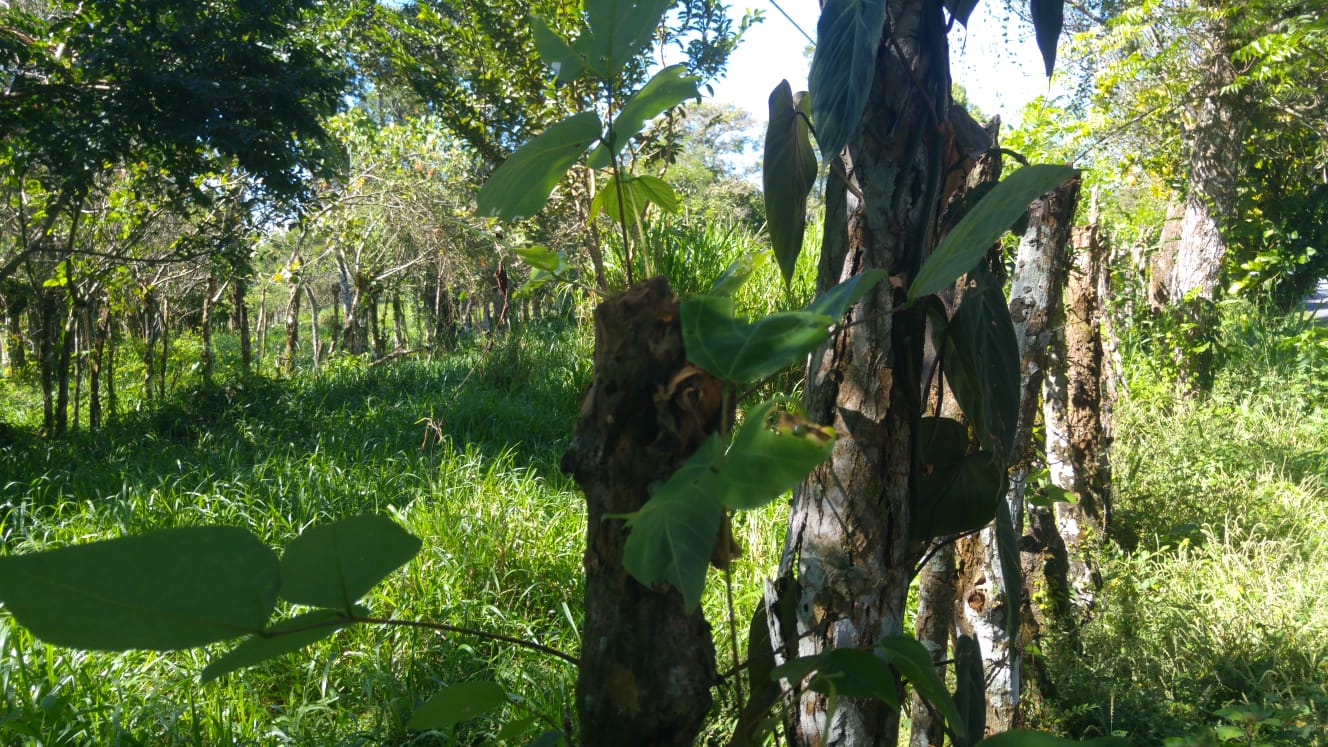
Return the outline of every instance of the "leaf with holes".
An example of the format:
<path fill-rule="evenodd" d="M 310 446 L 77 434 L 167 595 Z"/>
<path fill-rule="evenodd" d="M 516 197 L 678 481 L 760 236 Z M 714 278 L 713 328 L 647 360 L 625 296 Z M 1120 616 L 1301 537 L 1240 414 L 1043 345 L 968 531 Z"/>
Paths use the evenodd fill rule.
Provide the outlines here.
<path fill-rule="evenodd" d="M 883 33 L 887 0 L 827 0 L 823 5 L 817 28 L 817 42 L 809 76 L 813 121 L 822 159 L 826 161 L 838 157 L 855 130 L 864 110 L 874 77 L 877 52 Z"/>
<path fill-rule="evenodd" d="M 718 473 L 718 487 L 724 506 L 734 509 L 754 509 L 773 501 L 800 483 L 810 471 L 828 457 L 834 445 L 835 430 L 809 422 L 797 404 L 787 399 L 775 399 L 764 402 L 748 412 Z"/>
<path fill-rule="evenodd" d="M 278 561 L 273 551 L 245 529 L 218 526 L 169 529 L 39 552 L 0 558 L 0 600 L 17 621 L 39 638 L 51 644 L 86 649 L 122 651 L 132 649 L 168 650 L 195 647 L 263 630 L 273 609 L 281 581 Z"/>
<path fill-rule="evenodd" d="M 925 261 L 910 286 L 908 296 L 910 301 L 938 292 L 972 269 L 991 247 L 1027 210 L 1031 202 L 1074 175 L 1076 171 L 1072 167 L 1055 165 L 1034 165 L 1021 168 L 1000 182 L 968 211 L 964 217 Z"/>
<path fill-rule="evenodd" d="M 680 312 L 684 344 L 689 360 L 715 376 L 729 382 L 738 383 L 761 380 L 801 360 L 828 338 L 828 330 L 833 321 L 830 317 L 805 311 L 776 313 L 751 323 L 734 317 L 733 299 L 711 296 L 695 296 L 682 301 Z"/>
<path fill-rule="evenodd" d="M 810 101 L 804 91 L 794 95 L 786 79 L 776 87 L 769 97 L 769 121 L 764 145 L 763 188 L 768 230 L 775 256 L 786 284 L 791 282 L 805 233 L 807 200 L 815 181 L 817 165 L 815 152 L 811 145 L 808 121 L 810 114 Z"/>
<path fill-rule="evenodd" d="M 600 122 L 595 112 L 582 112 L 556 123 L 515 152 L 494 171 L 477 195 L 477 215 L 497 217 L 504 220 L 519 220 L 532 216 L 544 206 L 554 188 L 588 146 L 601 136 Z"/>
<path fill-rule="evenodd" d="M 351 612 L 354 604 L 375 585 L 414 556 L 421 547 L 421 541 L 386 517 L 375 515 L 361 515 L 310 528 L 289 543 L 281 560 L 282 597 L 293 603 Z"/>

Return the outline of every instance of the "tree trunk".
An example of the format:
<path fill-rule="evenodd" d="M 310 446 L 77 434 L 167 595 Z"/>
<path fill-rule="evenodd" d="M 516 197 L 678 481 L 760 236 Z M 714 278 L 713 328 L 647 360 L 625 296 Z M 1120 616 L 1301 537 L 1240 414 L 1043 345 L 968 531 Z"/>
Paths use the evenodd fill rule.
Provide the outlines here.
<path fill-rule="evenodd" d="M 561 468 L 573 476 L 586 494 L 585 611 L 577 700 L 582 745 L 692 745 L 711 706 L 710 687 L 716 683 L 715 657 L 710 627 L 699 610 L 686 612 L 680 593 L 667 584 L 646 588 L 630 577 L 621 565 L 627 533 L 624 522 L 604 515 L 636 511 L 648 500 L 650 484 L 667 479 L 721 422 L 721 383 L 685 362 L 676 297 L 663 278 L 655 278 L 601 304 L 596 311 L 595 377 L 586 395 L 574 439 L 562 459 Z"/>
<path fill-rule="evenodd" d="M 405 351 L 409 346 L 409 341 L 404 322 L 404 314 L 399 291 L 393 290 L 390 301 L 393 320 L 393 352 Z"/>
<path fill-rule="evenodd" d="M 293 284 L 287 306 L 285 318 L 285 349 L 284 372 L 288 376 L 294 373 L 298 341 L 299 320 L 301 285 L 298 281 Z"/>
<path fill-rule="evenodd" d="M 796 489 L 780 570 L 783 587 L 796 596 L 797 632 L 792 642 L 771 628 L 777 662 L 832 648 L 872 646 L 884 636 L 902 634 L 908 587 L 924 545 L 909 538 L 913 426 L 920 414 L 923 322 L 917 311 L 894 313 L 899 302 L 891 285 L 883 282 L 856 304 L 830 341 L 810 358 L 805 401 L 810 419 L 833 426 L 838 436 L 831 456 Z M 854 184 L 850 191 L 834 170 L 826 183 L 827 215 L 818 283 L 820 293 L 865 269 L 882 268 L 890 275 L 912 276 L 932 243 L 947 141 L 941 125 L 948 113 L 950 84 L 945 28 L 940 4 L 915 0 L 888 2 L 887 25 L 877 52 L 874 77 L 864 114 L 844 153 L 843 171 Z M 827 730 L 833 745 L 894 745 L 899 732 L 899 710 L 876 700 L 840 699 L 835 713 L 828 713 L 827 699 L 794 681 L 785 695 L 788 736 L 799 745 L 820 745 Z"/>
<path fill-rule="evenodd" d="M 1167 282 L 1167 293 L 1172 304 L 1179 304 L 1192 294 L 1206 300 L 1214 300 L 1226 247 L 1222 234 L 1223 222 L 1237 219 L 1237 172 L 1248 120 L 1238 94 L 1225 91 L 1234 81 L 1237 74 L 1232 59 L 1234 48 L 1228 18 L 1215 13 L 1199 24 L 1199 42 L 1202 46 L 1199 100 L 1190 113 L 1192 120 L 1184 133 L 1189 154 L 1187 191 L 1176 258 Z"/>
<path fill-rule="evenodd" d="M 58 326 L 55 318 L 59 307 L 56 300 L 58 289 L 50 288 L 43 288 L 38 291 L 39 295 L 38 311 L 40 320 L 39 359 L 40 370 L 39 375 L 43 401 L 43 434 L 49 436 L 55 432 L 55 419 L 54 380 L 57 361 L 56 346 L 58 342 Z"/>
<path fill-rule="evenodd" d="M 96 303 L 97 313 L 92 335 L 92 348 L 90 357 L 89 404 L 88 413 L 89 429 L 96 430 L 102 426 L 102 414 L 100 392 L 101 378 L 104 366 L 108 377 L 108 394 L 111 388 L 109 378 L 112 369 L 105 357 L 107 339 L 110 333 L 111 325 L 109 300 L 103 297 Z"/>
<path fill-rule="evenodd" d="M 202 348 L 200 365 L 202 382 L 205 387 L 212 387 L 213 361 L 213 352 L 211 331 L 213 299 L 217 292 L 215 277 L 209 272 L 203 299 L 200 320 L 200 333 Z"/>
<path fill-rule="evenodd" d="M 1065 258 L 1080 185 L 1079 179 L 1071 179 L 1044 196 L 1029 208 L 1027 229 L 1020 241 L 1011 286 L 1010 311 L 1020 356 L 1020 400 L 1015 438 L 1015 451 L 1008 460 L 1014 469 L 1005 501 L 1017 533 L 1022 527 L 1024 496 L 1034 426 L 1048 354 L 1060 307 L 1065 277 Z M 961 593 L 955 603 L 960 630 L 977 641 L 987 684 L 987 728 L 992 734 L 1017 727 L 1022 687 L 1022 649 L 1027 638 L 1031 607 L 1026 591 L 1016 600 L 1007 599 L 994 528 L 990 527 L 960 541 L 957 550 Z M 1022 630 L 1009 630 L 1006 617 L 1009 604 L 1019 605 Z"/>
<path fill-rule="evenodd" d="M 237 272 L 232 279 L 232 314 L 231 319 L 235 329 L 239 336 L 239 345 L 242 371 L 246 376 L 250 371 L 252 364 L 252 349 L 247 298 L 248 281 L 241 272 Z"/>
<path fill-rule="evenodd" d="M 312 367 L 314 371 L 318 370 L 320 363 L 320 356 L 319 315 L 319 308 L 310 284 L 304 284 L 304 290 L 310 307 L 311 319 L 310 325 L 312 357 Z"/>

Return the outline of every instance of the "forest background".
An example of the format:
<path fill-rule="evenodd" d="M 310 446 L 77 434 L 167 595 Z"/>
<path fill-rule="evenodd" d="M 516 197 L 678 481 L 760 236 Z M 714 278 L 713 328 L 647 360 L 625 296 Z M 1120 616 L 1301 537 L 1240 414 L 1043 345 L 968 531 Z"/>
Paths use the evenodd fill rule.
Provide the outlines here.
<path fill-rule="evenodd" d="M 584 475 L 568 476 L 597 375 L 595 306 L 657 273 L 685 300 L 728 292 L 735 321 L 824 311 L 837 217 L 854 194 L 851 154 L 872 160 L 866 129 L 847 125 L 839 148 L 826 145 L 838 108 L 773 93 L 763 149 L 751 113 L 693 97 L 721 75 L 756 18 L 707 0 L 665 5 L 615 69 L 567 70 L 594 28 L 598 3 L 198 3 L 15 2 L 0 10 L 0 311 L 0 542 L 5 562 L 102 540 L 188 527 L 241 526 L 286 555 L 318 526 L 365 532 L 402 555 L 356 584 L 338 617 L 287 589 L 279 606 L 318 635 L 291 645 L 198 686 L 227 646 L 110 644 L 118 622 L 94 605 L 29 619 L 17 563 L 0 582 L 0 742 L 19 744 L 279 744 L 594 743 L 593 705 L 578 697 L 588 608 Z M 787 574 L 788 500 L 728 512 L 694 607 L 683 577 L 644 579 L 684 619 L 699 619 L 714 659 L 703 717 L 683 742 L 759 743 L 761 739 L 879 743 L 844 724 L 889 700 L 880 722 L 912 744 L 975 742 L 982 731 L 1033 728 L 1075 740 L 1114 735 L 1138 744 L 1322 744 L 1328 741 L 1328 630 L 1316 607 L 1328 584 L 1324 500 L 1327 334 L 1304 314 L 1302 298 L 1328 270 L 1328 120 L 1321 81 L 1328 66 L 1328 23 L 1313 2 L 1147 1 L 1005 7 L 1031 24 L 1057 86 L 1022 109 L 1017 127 L 965 133 L 984 113 L 944 120 L 959 154 L 944 175 L 956 213 L 936 216 L 936 245 L 991 188 L 959 184 L 985 162 L 1073 165 L 1076 177 L 1029 205 L 979 269 L 940 296 L 952 330 L 967 293 L 986 298 L 988 272 L 1019 329 L 1020 446 L 991 485 L 975 462 L 990 457 L 988 421 L 947 364 L 931 424 L 957 399 L 966 434 L 950 462 L 914 460 L 917 469 L 953 471 L 1017 532 L 1024 582 L 1010 586 L 990 517 L 916 541 L 893 624 L 931 647 L 940 693 L 897 652 L 883 672 L 834 671 L 831 659 L 771 689 L 758 659 L 781 665 L 777 624 L 756 622 L 784 600 L 766 581 Z M 485 186 L 535 138 L 591 111 L 624 128 L 634 91 L 650 91 L 636 132 L 595 131 L 559 174 L 522 172 L 544 195 L 532 209 Z M 726 406 L 750 415 L 763 397 L 815 435 L 817 389 L 799 363 L 737 390 Z M 1093 442 L 1071 456 L 1074 403 L 1055 382 L 1077 382 L 1071 323 L 1084 299 L 1094 359 Z M 826 8 L 856 19 L 933 12 L 958 34 L 974 4 L 840 2 Z M 1016 313 L 1027 250 L 1049 256 L 1043 332 Z M 845 341 L 874 318 L 836 306 L 830 330 Z M 117 566 L 103 555 L 114 578 L 152 585 L 153 565 Z M 809 171 L 801 153 L 809 120 L 825 164 Z M 800 698 L 823 714 L 811 731 L 788 714 Z M 853 301 L 904 291 L 917 266 Z M 877 48 L 923 68 L 928 52 L 892 48 L 888 32 Z M 979 641 L 980 678 L 965 673 L 965 638 Z M 816 472 L 794 491 L 793 514 L 818 491 Z M 362 515 L 387 516 L 419 545 L 375 524 L 353 523 Z M 909 491 L 954 502 L 956 493 L 910 480 Z M 763 152 L 762 178 L 734 154 Z"/>

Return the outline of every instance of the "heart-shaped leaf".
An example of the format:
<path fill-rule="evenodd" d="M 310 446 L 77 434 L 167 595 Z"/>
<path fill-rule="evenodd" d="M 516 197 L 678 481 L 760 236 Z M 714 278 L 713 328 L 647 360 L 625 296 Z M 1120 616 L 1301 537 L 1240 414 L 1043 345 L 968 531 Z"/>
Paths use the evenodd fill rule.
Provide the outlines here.
<path fill-rule="evenodd" d="M 957 400 L 973 427 L 980 445 L 1000 456 L 1002 467 L 1018 455 L 1013 442 L 1017 426 L 1019 395 L 1019 359 L 1018 344 L 1004 295 L 997 282 L 983 266 L 974 270 L 978 286 L 967 291 L 948 325 L 945 346 L 945 373 Z"/>
<path fill-rule="evenodd" d="M 517 220 L 530 217 L 540 210 L 547 201 L 554 188 L 588 146 L 602 135 L 597 114 L 588 111 L 576 114 L 550 126 L 547 130 L 516 151 L 495 170 L 477 195 L 477 215 L 498 217 L 503 220 Z"/>
<path fill-rule="evenodd" d="M 375 515 L 361 515 L 308 529 L 288 545 L 281 560 L 282 597 L 293 603 L 352 612 L 354 603 L 385 577 L 410 560 L 421 548 L 421 541 L 386 517 Z"/>
<path fill-rule="evenodd" d="M 830 317 L 805 311 L 772 314 L 754 322 L 735 319 L 732 299 L 712 296 L 697 296 L 682 300 L 680 312 L 684 344 L 689 360 L 713 375 L 726 381 L 737 383 L 761 380 L 801 360 L 828 338 L 828 330 L 833 321 Z"/>
<path fill-rule="evenodd" d="M 817 162 L 810 140 L 808 121 L 810 114 L 810 100 L 804 92 L 794 95 L 786 79 L 776 87 L 769 97 L 769 117 L 764 149 L 763 172 L 763 187 L 768 229 L 774 253 L 786 283 L 791 282 L 805 233 L 807 200 L 816 178 Z"/>
<path fill-rule="evenodd" d="M 279 564 L 273 551 L 245 529 L 218 526 L 177 528 L 28 554 L 0 558 L 0 599 L 18 622 L 47 643 L 83 649 L 116 650 L 140 649 L 165 650 L 195 647 L 263 630 L 274 607 L 280 582 Z"/>
<path fill-rule="evenodd" d="M 631 530 L 624 548 L 623 565 L 638 582 L 648 586 L 658 581 L 667 581 L 682 594 L 686 609 L 694 610 L 700 601 L 710 557 L 721 523 L 723 508 L 719 500 L 716 479 L 718 466 L 723 460 L 723 447 L 718 435 L 712 435 L 637 512 L 616 517 L 628 520 Z"/>
<path fill-rule="evenodd" d="M 864 110 L 874 77 L 877 51 L 883 33 L 887 0 L 827 0 L 823 5 L 817 28 L 817 41 L 809 76 L 812 116 L 823 161 L 837 158 L 856 128 Z"/>

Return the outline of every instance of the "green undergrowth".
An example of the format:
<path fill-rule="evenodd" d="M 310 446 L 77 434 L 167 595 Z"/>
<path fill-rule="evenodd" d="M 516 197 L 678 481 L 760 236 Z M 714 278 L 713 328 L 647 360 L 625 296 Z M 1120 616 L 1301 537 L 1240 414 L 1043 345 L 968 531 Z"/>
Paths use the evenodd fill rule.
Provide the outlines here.
<path fill-rule="evenodd" d="M 579 652 L 584 502 L 574 483 L 557 469 L 589 378 L 591 341 L 586 331 L 553 323 L 434 361 L 397 361 L 372 367 L 355 358 L 336 358 L 318 373 L 283 381 L 255 379 L 181 392 L 163 405 L 129 413 L 98 433 L 42 441 L 31 422 L 10 426 L 0 450 L 0 550 L 16 553 L 182 525 L 243 525 L 278 549 L 309 526 L 364 512 L 385 513 L 424 541 L 420 554 L 364 601 L 376 617 L 437 622 L 526 639 L 576 656 Z M 461 634 L 442 634 L 413 628 L 367 626 L 348 629 L 303 651 L 200 687 L 199 673 L 226 645 L 208 651 L 107 653 L 74 651 L 36 642 L 0 610 L 0 745 L 379 745 L 491 743 L 501 723 L 540 712 L 557 724 L 574 717 L 575 667 L 549 655 Z M 415 707 L 446 685 L 473 679 L 495 680 L 524 702 L 495 718 L 474 720 L 451 738 L 412 733 L 403 727 Z M 747 554 L 733 566 L 733 603 L 741 640 L 760 595 L 760 579 L 772 574 L 781 538 L 779 506 L 737 517 L 734 532 Z M 715 627 L 720 671 L 732 670 L 725 576 L 712 572 L 703 605 Z M 715 691 L 720 707 L 710 728 L 716 736 L 731 731 L 734 711 L 731 684 Z M 14 386 L 6 401 L 27 396 Z M 534 724 L 527 738 L 549 726 Z"/>
<path fill-rule="evenodd" d="M 1138 745 L 1264 744 L 1328 745 L 1328 618 L 1321 606 L 1328 593 L 1328 389 L 1328 330 L 1244 307 L 1226 307 L 1218 337 L 1220 365 L 1211 392 L 1190 396 L 1153 377 L 1157 370 L 1141 351 L 1124 362 L 1132 383 L 1115 416 L 1115 507 L 1113 539 L 1102 559 L 1103 588 L 1092 617 L 1076 641 L 1058 641 L 1049 652 L 1059 727 L 1081 734 L 1125 733 Z"/>
<path fill-rule="evenodd" d="M 159 409 L 136 413 L 95 435 L 42 442 L 22 433 L 0 452 L 0 534 L 5 552 L 21 552 L 184 524 L 227 524 L 247 527 L 278 548 L 310 525 L 364 512 L 386 513 L 424 541 L 424 551 L 365 601 L 375 616 L 445 623 L 518 637 L 576 654 L 584 506 L 572 482 L 555 469 L 588 376 L 588 342 L 577 330 L 529 330 L 519 338 L 434 362 L 402 362 L 372 367 L 351 359 L 288 382 L 256 380 L 180 396 Z M 408 734 L 403 726 L 415 706 L 447 684 L 474 678 L 494 679 L 556 718 L 569 707 L 574 668 L 552 657 L 474 637 L 395 627 L 351 628 L 303 652 L 205 686 L 197 684 L 201 668 L 219 651 L 111 654 L 73 651 L 39 644 L 0 612 L 0 744 L 49 745 L 302 744 L 431 744 L 436 738 Z M 473 737 L 480 740 L 494 725 L 478 723 Z"/>

